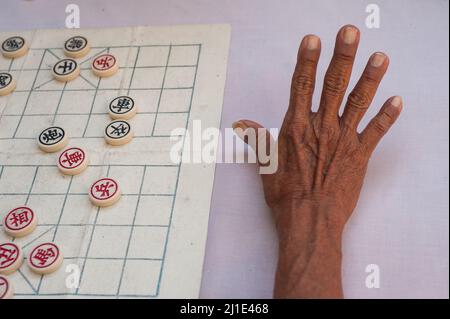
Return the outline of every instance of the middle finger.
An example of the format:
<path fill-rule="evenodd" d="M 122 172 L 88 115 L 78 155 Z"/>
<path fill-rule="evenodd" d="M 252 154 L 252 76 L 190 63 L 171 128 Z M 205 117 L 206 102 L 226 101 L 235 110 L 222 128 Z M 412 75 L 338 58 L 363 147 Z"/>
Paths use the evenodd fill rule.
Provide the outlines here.
<path fill-rule="evenodd" d="M 338 117 L 339 109 L 348 86 L 355 57 L 358 46 L 360 34 L 358 29 L 354 26 L 348 25 L 341 28 L 337 35 L 334 53 L 332 59 L 325 76 L 323 89 L 318 113 L 322 116 L 322 124 L 328 124 L 334 121 L 338 121 Z"/>

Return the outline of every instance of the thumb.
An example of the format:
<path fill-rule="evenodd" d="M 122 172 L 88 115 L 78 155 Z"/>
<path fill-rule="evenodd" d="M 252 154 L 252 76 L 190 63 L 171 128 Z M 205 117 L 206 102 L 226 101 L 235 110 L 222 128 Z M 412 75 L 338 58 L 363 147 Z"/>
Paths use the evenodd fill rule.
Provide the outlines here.
<path fill-rule="evenodd" d="M 258 158 L 259 163 L 268 161 L 262 160 L 261 156 L 269 156 L 271 150 L 268 148 L 275 144 L 273 138 L 268 130 L 258 123 L 250 120 L 242 119 L 232 124 L 233 129 L 236 135 L 240 138 L 247 144 L 252 147 Z"/>

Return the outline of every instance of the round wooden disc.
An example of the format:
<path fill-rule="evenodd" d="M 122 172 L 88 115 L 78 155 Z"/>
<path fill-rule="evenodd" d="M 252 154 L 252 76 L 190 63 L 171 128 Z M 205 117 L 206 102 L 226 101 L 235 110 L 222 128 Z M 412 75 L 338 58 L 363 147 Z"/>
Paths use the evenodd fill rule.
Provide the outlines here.
<path fill-rule="evenodd" d="M 134 101 L 131 97 L 127 96 L 119 96 L 112 100 L 109 105 L 109 114 L 111 118 L 115 120 L 118 119 L 128 120 L 135 116 L 137 112 L 137 108 Z"/>
<path fill-rule="evenodd" d="M 18 58 L 24 55 L 28 52 L 28 47 L 26 41 L 23 37 L 19 36 L 13 36 L 3 41 L 1 48 L 1 51 L 4 57 L 9 58 Z"/>
<path fill-rule="evenodd" d="M 51 153 L 56 152 L 62 149 L 67 146 L 68 142 L 68 137 L 65 131 L 60 127 L 55 126 L 47 128 L 40 133 L 38 137 L 38 145 L 41 150 L 45 152 Z"/>
<path fill-rule="evenodd" d="M 8 213 L 5 217 L 3 221 L 3 226 L 5 231 L 9 236 L 16 237 L 23 237 L 33 232 L 37 225 L 37 217 L 33 210 L 28 207 L 23 206 L 15 208 Z"/>
<path fill-rule="evenodd" d="M 80 148 L 76 147 L 72 147 L 65 150 L 61 153 L 58 159 L 58 167 L 61 172 L 66 175 L 77 175 L 83 172 L 88 166 L 88 158 L 86 152 Z"/>
<path fill-rule="evenodd" d="M 0 96 L 8 95 L 9 94 L 15 90 L 17 84 L 16 81 L 11 74 L 6 72 L 2 72 L 1 74 L 0 72 Z"/>
<path fill-rule="evenodd" d="M 98 56 L 93 59 L 91 67 L 94 74 L 100 77 L 108 77 L 113 75 L 117 72 L 119 68 L 117 60 L 114 55 L 108 54 L 103 54 Z"/>
<path fill-rule="evenodd" d="M 10 242 L 0 244 L 0 274 L 8 275 L 16 271 L 22 265 L 24 258 L 21 248 L 14 243 Z"/>
<path fill-rule="evenodd" d="M 14 296 L 14 290 L 12 284 L 8 279 L 7 277 L 3 276 L 0 275 L 0 299 L 12 299 Z"/>
<path fill-rule="evenodd" d="M 134 133 L 131 126 L 127 121 L 123 120 L 116 120 L 107 125 L 105 129 L 104 136 L 107 143 L 114 146 L 118 146 L 123 145 L 128 143 L 133 139 Z"/>
<path fill-rule="evenodd" d="M 62 59 L 55 64 L 52 70 L 53 75 L 55 79 L 61 82 L 68 82 L 74 80 L 80 73 L 80 68 L 78 64 L 75 60 L 71 59 Z"/>
<path fill-rule="evenodd" d="M 89 197 L 93 205 L 101 207 L 105 207 L 110 206 L 114 204 L 119 200 L 121 196 L 121 192 L 118 183 L 114 179 L 108 178 L 103 178 L 96 181 L 91 185 L 89 193 Z"/>
<path fill-rule="evenodd" d="M 86 37 L 80 36 L 73 36 L 66 41 L 64 45 L 64 52 L 66 56 L 73 58 L 80 58 L 85 56 L 90 50 L 90 46 L 88 41 Z"/>
<path fill-rule="evenodd" d="M 46 242 L 39 245 L 33 248 L 28 257 L 27 262 L 28 265 L 33 272 L 40 274 L 48 274 L 53 272 L 57 270 L 61 265 L 64 259 L 62 254 L 58 246 L 54 243 L 50 242 Z"/>

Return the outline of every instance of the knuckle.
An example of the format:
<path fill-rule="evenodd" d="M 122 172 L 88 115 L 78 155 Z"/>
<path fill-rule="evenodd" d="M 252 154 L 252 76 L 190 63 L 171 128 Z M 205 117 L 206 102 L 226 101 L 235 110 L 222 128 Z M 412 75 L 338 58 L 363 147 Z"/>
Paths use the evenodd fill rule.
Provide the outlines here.
<path fill-rule="evenodd" d="M 380 114 L 380 115 L 374 123 L 374 127 L 378 132 L 382 133 L 386 132 L 389 128 L 393 121 L 393 119 L 391 115 L 385 111 L 384 112 Z"/>
<path fill-rule="evenodd" d="M 325 77 L 324 83 L 324 87 L 330 95 L 335 96 L 340 96 L 344 94 L 348 84 L 349 76 L 353 62 L 355 56 L 343 53 L 339 53 L 334 56 L 332 61 L 331 66 L 327 73 Z"/>
<path fill-rule="evenodd" d="M 314 87 L 314 82 L 312 78 L 305 74 L 299 73 L 294 76 L 294 83 L 293 87 L 296 92 L 300 94 L 308 94 L 312 92 Z"/>
<path fill-rule="evenodd" d="M 375 121 L 373 124 L 374 129 L 378 132 L 380 133 L 384 133 L 385 132 L 387 128 L 385 124 L 383 123 L 385 122 L 379 121 Z"/>
<path fill-rule="evenodd" d="M 380 79 L 379 75 L 375 74 L 375 72 L 368 71 L 364 72 L 361 79 L 361 81 L 366 84 L 364 85 L 370 88 L 375 88 L 378 86 Z"/>
<path fill-rule="evenodd" d="M 325 89 L 328 93 L 329 94 L 333 96 L 340 96 L 344 94 L 347 86 L 347 81 L 344 74 L 334 73 L 335 72 L 330 72 L 326 77 L 324 81 L 324 87 Z"/>
<path fill-rule="evenodd" d="M 341 53 L 336 54 L 333 59 L 336 64 L 341 66 L 348 67 L 352 65 L 354 60 L 354 55 L 348 54 L 344 52 L 339 52 Z"/>
<path fill-rule="evenodd" d="M 353 91 L 349 94 L 348 101 L 349 105 L 353 108 L 355 108 L 361 110 L 366 110 L 368 107 L 371 101 L 370 96 L 367 92 L 363 91 Z"/>
<path fill-rule="evenodd" d="M 318 62 L 317 58 L 311 57 L 303 57 L 301 63 L 303 64 L 304 68 L 310 70 L 310 71 L 314 71 L 316 67 Z"/>
<path fill-rule="evenodd" d="M 390 113 L 385 110 L 381 113 L 381 116 L 380 116 L 383 122 L 386 122 L 386 124 L 390 125 L 394 122 L 394 118 Z"/>

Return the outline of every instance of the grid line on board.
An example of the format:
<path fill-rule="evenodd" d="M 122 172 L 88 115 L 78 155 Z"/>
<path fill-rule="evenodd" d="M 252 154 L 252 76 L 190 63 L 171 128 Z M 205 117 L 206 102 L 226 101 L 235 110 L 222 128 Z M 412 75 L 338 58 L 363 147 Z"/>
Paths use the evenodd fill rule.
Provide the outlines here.
<path fill-rule="evenodd" d="M 82 281 L 86 265 L 87 258 L 89 254 L 90 248 L 91 250 L 92 241 L 96 227 L 97 222 L 99 214 L 101 208 L 97 207 L 95 215 L 94 221 L 91 232 L 89 237 L 88 246 L 86 250 L 85 257 L 84 255 L 85 259 L 83 261 L 83 266 L 82 266 L 80 275 L 79 280 L 80 284 Z M 109 177 L 109 175 L 111 167 L 109 164 L 107 167 L 106 177 Z M 80 285 L 76 288 L 76 294 L 78 294 L 79 293 Z"/>
<path fill-rule="evenodd" d="M 55 228 L 55 230 L 52 239 L 52 241 L 55 241 L 56 236 L 61 222 L 62 216 L 64 212 L 65 206 L 66 205 L 69 192 L 70 188 L 71 188 L 74 176 L 70 176 L 70 180 L 66 189 L 62 206 L 57 222 L 58 223 L 54 226 Z"/>
<path fill-rule="evenodd" d="M 116 295 L 119 296 L 120 291 L 124 274 L 124 272 L 128 256 L 130 247 L 130 245 L 132 238 L 138 210 L 140 202 L 141 196 L 139 195 L 137 199 L 133 216 L 132 224 L 130 233 L 128 239 L 128 241 L 125 254 L 125 258 L 123 259 L 123 263 L 121 268 L 121 272 L 118 286 Z M 139 194 L 143 193 L 142 192 L 143 187 L 144 183 L 144 179 L 146 175 L 147 168 L 145 165 L 144 169 L 140 184 Z"/>
<path fill-rule="evenodd" d="M 160 285 L 163 273 L 165 257 L 166 256 L 168 240 L 170 233 L 170 231 L 172 220 L 176 197 L 177 192 L 178 188 L 178 184 L 181 168 L 179 168 L 177 174 L 175 189 L 175 197 L 172 203 L 171 211 L 169 221 L 169 225 L 167 229 L 166 236 L 166 240 L 164 246 L 163 255 L 161 265 L 158 282 L 156 290 L 156 295 L 159 295 Z M 201 45 L 199 45 L 198 50 L 196 66 L 193 85 L 194 88 L 192 89 L 191 94 L 189 106 L 188 116 L 186 120 L 185 128 L 187 129 L 189 122 L 191 112 L 193 97 L 194 94 L 197 75 L 200 58 L 201 50 Z M 186 136 L 185 134 L 183 137 L 183 145 L 180 156 L 182 156 L 184 148 Z"/>
<path fill-rule="evenodd" d="M 140 52 L 140 46 L 139 48 L 138 46 L 137 51 L 135 58 L 134 65 L 132 70 L 132 74 L 131 75 L 127 92 L 127 95 L 129 95 L 133 80 L 137 64 Z"/>
<path fill-rule="evenodd" d="M 154 136 L 155 129 L 156 127 L 156 123 L 158 118 L 158 114 L 161 102 L 161 98 L 163 93 L 166 79 L 167 71 L 167 67 L 169 64 L 170 57 L 172 48 L 172 47 L 170 44 L 167 56 L 166 63 L 164 70 L 164 73 L 162 81 L 160 93 L 158 99 L 156 111 L 155 119 L 154 121 L 155 125 L 153 125 L 153 130 L 152 128 L 151 136 Z"/>
<path fill-rule="evenodd" d="M 75 89 L 77 88 L 73 89 L 66 89 L 66 92 L 71 92 L 90 91 L 95 91 L 95 88 L 83 88 Z M 136 91 L 156 90 L 158 91 L 162 89 L 161 87 L 149 87 L 145 88 L 134 88 L 131 90 Z M 181 87 L 165 87 L 164 90 L 172 90 L 187 89 L 191 89 L 194 87 L 190 86 L 183 86 L 185 87 L 179 86 Z M 40 89 L 37 91 L 42 92 L 60 92 L 60 90 L 58 89 Z M 119 88 L 99 88 L 99 91 L 115 91 L 119 90 Z M 20 93 L 25 93 L 30 91 L 28 90 L 16 90 L 13 92 Z M 48 81 L 48 83 L 55 81 L 53 79 Z M 146 67 L 144 68 L 148 68 L 150 67 Z M 194 67 L 196 66 L 191 66 Z"/>
<path fill-rule="evenodd" d="M 86 125 L 83 131 L 82 137 L 84 138 L 86 135 L 87 130 L 92 117 L 92 113 L 97 96 L 99 87 L 101 82 L 102 77 L 99 77 L 97 83 L 95 87 L 95 90 L 94 97 L 93 97 L 90 109 L 86 123 Z M 106 48 L 106 51 L 109 52 L 109 48 Z"/>
<path fill-rule="evenodd" d="M 25 114 L 26 108 L 27 110 L 29 99 L 30 101 L 31 94 L 33 90 L 31 89 L 28 93 L 27 98 L 24 109 L 23 108 L 21 116 L 19 120 L 16 128 L 13 135 L 13 138 L 15 138 L 23 118 L 23 114 Z M 44 60 L 47 50 L 44 51 L 39 64 L 39 69 L 40 69 Z M 31 87 L 33 88 L 35 85 L 39 71 L 37 71 L 35 76 Z"/>
<path fill-rule="evenodd" d="M 38 173 L 39 167 L 40 166 L 36 166 L 36 168 L 34 172 L 33 179 L 28 192 L 27 195 L 25 202 L 25 205 L 27 205 L 29 201 L 36 178 Z"/>
<path fill-rule="evenodd" d="M 64 93 L 65 90 L 67 85 L 67 82 L 65 82 L 62 89 L 58 102 L 57 106 L 53 115 L 51 123 L 52 123 L 51 126 L 55 126 L 54 125 L 58 111 L 60 107 L 61 103 Z"/>

